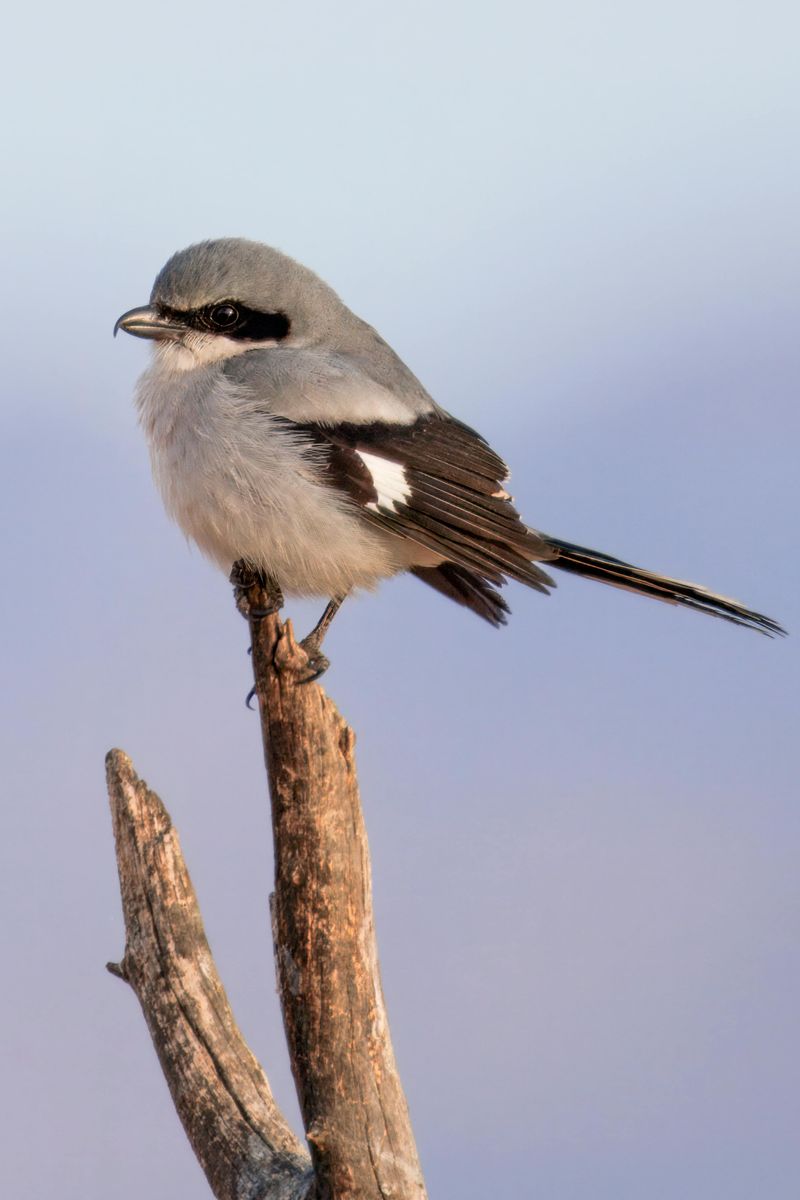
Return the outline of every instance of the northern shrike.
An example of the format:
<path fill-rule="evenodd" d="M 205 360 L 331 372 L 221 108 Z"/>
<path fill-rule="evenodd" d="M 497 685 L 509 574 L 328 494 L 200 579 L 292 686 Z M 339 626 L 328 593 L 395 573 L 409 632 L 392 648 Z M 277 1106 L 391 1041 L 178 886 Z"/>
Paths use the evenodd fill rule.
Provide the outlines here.
<path fill-rule="evenodd" d="M 304 643 L 312 660 L 325 668 L 319 645 L 335 611 L 352 588 L 372 588 L 381 580 L 405 570 L 497 627 L 511 610 L 497 589 L 511 578 L 545 594 L 555 584 L 540 563 L 703 612 L 770 634 L 783 632 L 775 621 L 698 585 L 649 572 L 612 557 L 549 536 L 523 524 L 506 489 L 508 466 L 479 434 L 441 409 L 378 332 L 350 311 L 331 288 L 308 269 L 271 247 L 239 238 L 199 243 L 174 255 L 156 277 L 149 306 L 125 312 L 114 328 L 154 341 L 154 360 L 139 380 L 136 401 L 150 451 L 154 475 L 167 511 L 201 550 L 228 572 L 239 559 L 289 593 L 330 598 L 322 620 Z"/>

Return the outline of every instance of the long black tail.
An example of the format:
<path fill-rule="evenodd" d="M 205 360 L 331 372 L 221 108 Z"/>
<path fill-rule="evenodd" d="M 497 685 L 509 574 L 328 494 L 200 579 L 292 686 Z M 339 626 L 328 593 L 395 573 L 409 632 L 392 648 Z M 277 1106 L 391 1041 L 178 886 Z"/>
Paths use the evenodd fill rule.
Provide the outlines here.
<path fill-rule="evenodd" d="M 714 593 L 701 586 L 657 574 L 604 554 L 550 537 L 542 535 L 547 544 L 558 554 L 547 565 L 667 602 L 710 614 L 738 625 L 748 627 L 768 636 L 785 635 L 785 630 L 773 619 L 749 609 L 737 601 Z"/>

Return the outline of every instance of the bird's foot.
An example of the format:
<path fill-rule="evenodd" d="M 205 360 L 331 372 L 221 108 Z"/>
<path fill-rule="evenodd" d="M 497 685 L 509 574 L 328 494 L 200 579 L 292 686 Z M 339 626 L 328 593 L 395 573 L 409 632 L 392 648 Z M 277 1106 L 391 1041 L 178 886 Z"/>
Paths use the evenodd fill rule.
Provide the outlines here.
<path fill-rule="evenodd" d="M 312 682 L 318 679 L 330 666 L 330 662 L 326 656 L 321 653 L 321 645 L 329 627 L 345 598 L 346 594 L 331 599 L 327 605 L 318 623 L 306 637 L 299 643 L 299 647 L 304 651 L 308 659 L 307 674 L 300 682 Z"/>
<path fill-rule="evenodd" d="M 254 568 L 243 560 L 238 560 L 233 566 L 229 579 L 233 586 L 236 605 L 239 612 L 247 619 L 259 620 L 279 612 L 283 605 L 284 599 L 280 588 L 277 582 Z M 254 590 L 263 597 L 262 603 L 255 603 Z"/>
<path fill-rule="evenodd" d="M 307 657 L 307 662 L 305 666 L 300 668 L 298 672 L 298 682 L 307 683 L 316 681 L 326 672 L 330 665 L 330 661 L 321 651 L 318 638 L 312 633 L 298 644 Z"/>
<path fill-rule="evenodd" d="M 291 620 L 287 620 L 283 628 L 283 633 L 276 645 L 273 659 L 275 666 L 280 673 L 291 675 L 295 682 L 304 684 L 312 682 L 319 678 L 329 666 L 329 661 L 320 651 L 320 637 L 316 629 L 299 643 L 295 638 Z"/>
<path fill-rule="evenodd" d="M 301 677 L 299 681 L 305 683 L 314 681 L 320 678 L 330 666 L 330 661 L 321 651 L 322 642 L 334 617 L 345 599 L 345 594 L 330 600 L 317 624 L 312 630 L 300 643 L 296 643 L 296 648 L 302 651 L 306 657 L 307 661 L 305 665 L 299 667 L 297 672 Z"/>

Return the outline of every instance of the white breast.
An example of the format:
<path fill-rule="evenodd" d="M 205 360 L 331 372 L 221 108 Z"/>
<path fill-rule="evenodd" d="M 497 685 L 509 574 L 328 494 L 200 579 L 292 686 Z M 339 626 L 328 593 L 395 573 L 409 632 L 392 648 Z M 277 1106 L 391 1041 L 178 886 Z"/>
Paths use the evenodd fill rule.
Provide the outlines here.
<path fill-rule="evenodd" d="M 252 393 L 229 382 L 218 365 L 178 370 L 158 354 L 152 367 L 142 376 L 137 391 L 137 404 L 150 449 L 153 472 L 167 511 L 202 551 L 226 571 L 241 557 L 273 577 L 287 593 L 330 596 L 344 594 L 350 587 L 367 587 L 407 566 L 410 546 L 365 524 L 354 505 L 323 482 L 315 457 Z"/>

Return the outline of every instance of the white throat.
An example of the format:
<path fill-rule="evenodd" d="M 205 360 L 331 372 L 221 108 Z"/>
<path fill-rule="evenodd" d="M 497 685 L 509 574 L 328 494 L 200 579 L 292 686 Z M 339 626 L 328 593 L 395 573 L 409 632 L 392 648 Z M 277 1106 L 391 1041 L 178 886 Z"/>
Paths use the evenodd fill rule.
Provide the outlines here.
<path fill-rule="evenodd" d="M 171 372 L 189 371 L 231 358 L 251 350 L 273 347 L 279 343 L 273 339 L 262 341 L 247 341 L 225 337 L 218 334 L 207 334 L 195 331 L 189 331 L 178 341 L 165 340 L 154 342 L 153 347 L 155 362 L 160 369 Z"/>

